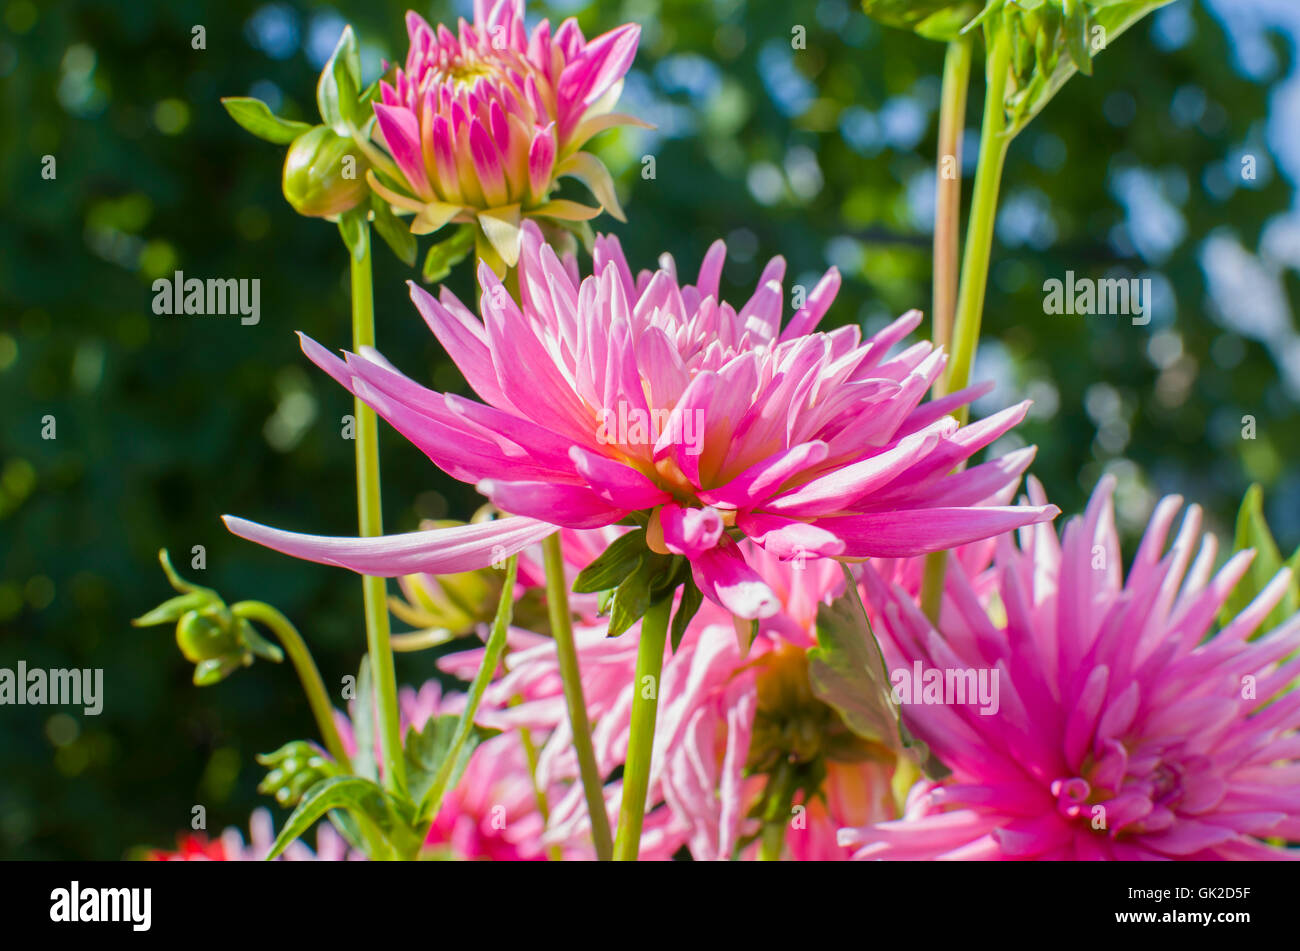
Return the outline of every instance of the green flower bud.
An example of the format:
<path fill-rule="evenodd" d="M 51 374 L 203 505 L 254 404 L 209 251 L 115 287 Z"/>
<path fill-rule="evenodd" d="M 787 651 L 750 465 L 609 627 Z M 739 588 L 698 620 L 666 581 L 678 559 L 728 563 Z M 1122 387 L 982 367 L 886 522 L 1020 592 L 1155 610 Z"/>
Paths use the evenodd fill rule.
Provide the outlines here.
<path fill-rule="evenodd" d="M 181 618 L 176 629 L 177 643 L 186 659 L 194 663 L 206 660 L 215 659 L 244 652 L 227 611 L 222 608 L 211 606 L 201 611 L 190 611 Z"/>
<path fill-rule="evenodd" d="M 283 192 L 290 205 L 300 214 L 311 217 L 332 217 L 348 211 L 367 199 L 369 190 L 365 177 L 368 165 L 364 156 L 351 139 L 339 136 L 325 125 L 314 127 L 296 138 L 287 152 L 283 175 Z"/>

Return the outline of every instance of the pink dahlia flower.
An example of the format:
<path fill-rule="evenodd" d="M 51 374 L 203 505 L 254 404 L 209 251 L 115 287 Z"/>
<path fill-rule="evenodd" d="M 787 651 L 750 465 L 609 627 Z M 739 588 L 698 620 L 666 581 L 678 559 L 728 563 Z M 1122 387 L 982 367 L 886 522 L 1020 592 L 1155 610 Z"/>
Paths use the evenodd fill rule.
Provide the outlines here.
<path fill-rule="evenodd" d="M 842 830 L 840 842 L 855 847 L 859 858 L 930 859 L 1175 859 L 1202 860 L 1294 858 L 1298 853 L 1270 845 L 1270 840 L 1299 840 L 1300 692 L 1289 692 L 1300 672 L 1300 615 L 1254 641 L 1251 637 L 1286 592 L 1290 572 L 1283 571 L 1244 611 L 1216 632 L 1211 629 L 1229 593 L 1246 572 L 1254 553 L 1238 552 L 1214 575 L 1216 541 L 1207 534 L 1197 547 L 1201 512 L 1191 506 L 1168 553 L 1164 545 L 1181 500 L 1173 496 L 1160 502 L 1125 579 L 1113 517 L 1112 478 L 1099 484 L 1084 515 L 1067 524 L 1062 541 L 1044 525 L 1022 531 L 1018 548 L 1009 536 L 999 540 L 992 614 L 976 592 L 985 579 L 950 569 L 938 632 L 932 628 L 910 597 L 867 568 L 863 580 L 883 619 L 878 628 L 897 690 L 917 671 L 962 672 L 997 676 L 997 704 L 963 703 L 960 697 L 913 693 L 904 713 L 909 726 L 954 773 L 946 781 L 915 786 L 904 819 Z M 1042 488 L 1032 483 L 1031 496 L 1041 499 Z"/>
<path fill-rule="evenodd" d="M 803 655 L 813 643 L 817 608 L 843 588 L 843 571 L 831 560 L 810 561 L 802 568 L 758 550 L 750 554 L 762 576 L 781 600 L 781 612 L 763 621 L 753 645 L 742 651 L 727 613 L 708 605 L 696 616 L 676 651 L 666 653 L 659 689 L 662 707 L 657 718 L 647 820 L 642 839 L 641 857 L 666 859 L 685 846 L 697 861 L 755 857 L 759 822 L 750 815 L 765 793 L 766 775 L 781 759 L 789 760 L 800 776 L 822 775 L 814 796 L 797 795 L 784 839 L 789 857 L 804 860 L 847 859 L 852 851 L 836 842 L 837 829 L 849 824 L 886 820 L 894 815 L 891 789 L 892 757 L 849 736 L 832 709 L 812 696 Z M 508 673 L 492 684 L 485 699 L 493 725 L 508 729 L 523 726 L 545 740 L 539 756 L 538 779 L 568 791 L 553 803 L 546 840 L 566 844 L 587 842 L 589 823 L 570 734 L 553 640 L 516 631 L 505 663 Z M 628 746 L 639 628 L 617 638 L 607 638 L 605 623 L 581 625 L 575 632 L 597 762 L 606 775 L 624 763 Z M 471 678 L 481 662 L 481 649 L 448 656 L 441 661 L 444 671 Z M 622 786 L 615 781 L 605 788 L 610 818 L 617 816 Z"/>
<path fill-rule="evenodd" d="M 395 206 L 416 214 L 411 231 L 428 234 L 451 220 L 476 223 L 506 266 L 514 266 L 518 256 L 518 228 L 521 217 L 586 220 L 601 210 L 550 197 L 559 177 L 572 176 L 584 182 L 607 211 L 623 219 L 609 173 L 596 157 L 581 149 L 596 133 L 624 124 L 644 125 L 631 117 L 611 112 L 639 42 L 639 26 L 629 23 L 588 42 L 572 17 L 554 31 L 545 19 L 526 35 L 523 0 L 475 0 L 473 25 L 460 20 L 458 35 L 440 25 L 436 30 L 414 11 L 406 14 L 410 43 L 405 68 L 397 70 L 394 83 L 381 83 L 381 101 L 374 106 L 379 134 L 403 180 L 388 186 L 371 173 L 371 186 Z"/>
<path fill-rule="evenodd" d="M 444 287 L 439 300 L 412 283 L 411 297 L 483 403 L 426 389 L 404 376 L 373 349 L 341 359 L 304 337 L 306 355 L 378 412 L 451 476 L 476 485 L 508 519 L 377 539 L 324 538 L 285 532 L 227 517 L 232 532 L 288 554 L 373 575 L 436 574 L 474 569 L 519 551 L 559 528 L 594 528 L 634 519 L 646 525 L 649 545 L 687 558 L 700 591 L 737 617 L 752 619 L 776 614 L 780 603 L 741 552 L 744 537 L 780 558 L 910 556 L 945 549 L 1055 517 L 1054 505 L 1001 505 L 1034 455 L 1031 447 L 954 474 L 955 468 L 1022 419 L 1027 402 L 963 428 L 949 413 L 987 390 L 979 386 L 921 405 L 945 364 L 945 355 L 924 342 L 888 354 L 922 319 L 913 311 L 865 342 L 857 326 L 815 332 L 840 283 L 836 271 L 827 272 L 785 328 L 781 329 L 783 260 L 775 257 L 764 269 L 757 292 L 738 310 L 718 298 L 725 244 L 711 246 L 695 284 L 680 284 L 672 258 L 634 278 L 615 237 L 597 239 L 594 275 L 580 281 L 573 261 L 563 265 L 533 223 L 526 223 L 518 278 L 522 309 L 487 266 L 480 264 L 482 323 Z"/>

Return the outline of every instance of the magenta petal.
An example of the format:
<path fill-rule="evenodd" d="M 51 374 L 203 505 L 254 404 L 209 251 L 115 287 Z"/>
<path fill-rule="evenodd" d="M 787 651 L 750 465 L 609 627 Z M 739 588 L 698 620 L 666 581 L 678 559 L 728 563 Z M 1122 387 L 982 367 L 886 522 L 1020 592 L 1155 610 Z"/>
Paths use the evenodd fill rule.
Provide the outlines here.
<path fill-rule="evenodd" d="M 704 551 L 691 560 L 692 573 L 696 583 L 704 595 L 739 618 L 750 620 L 769 617 L 777 613 L 781 604 L 770 588 L 746 561 L 736 545 L 728 544 Z"/>
<path fill-rule="evenodd" d="M 1055 505 L 1042 506 L 920 509 L 828 517 L 816 520 L 815 524 L 845 541 L 844 557 L 911 557 L 953 547 L 1004 533 L 1023 526 L 1051 520 L 1060 512 Z"/>
<path fill-rule="evenodd" d="M 725 528 L 721 515 L 714 508 L 686 508 L 673 503 L 663 506 L 660 517 L 665 547 L 676 554 L 692 558 L 716 546 Z"/>
<path fill-rule="evenodd" d="M 672 497 L 657 486 L 636 469 L 577 446 L 571 446 L 569 452 L 570 458 L 579 473 L 599 496 L 607 502 L 624 509 L 644 509 L 670 502 Z"/>
<path fill-rule="evenodd" d="M 737 516 L 736 525 L 749 537 L 766 550 L 784 560 L 801 557 L 833 557 L 843 553 L 846 544 L 831 531 L 813 524 L 766 513 L 742 513 Z"/>
<path fill-rule="evenodd" d="M 480 492 L 491 499 L 497 507 L 512 514 L 545 520 L 554 525 L 569 528 L 597 528 L 617 522 L 628 514 L 627 510 L 610 505 L 588 487 L 537 482 L 513 482 L 485 480 L 478 485 Z"/>
<path fill-rule="evenodd" d="M 489 522 L 370 538 L 318 536 L 278 530 L 233 516 L 222 516 L 227 528 L 236 535 L 297 558 L 345 568 L 367 575 L 389 577 L 414 573 L 447 574 L 484 568 L 542 540 L 555 531 L 555 526 L 532 518 L 508 517 Z"/>
<path fill-rule="evenodd" d="M 382 135 L 395 161 L 415 193 L 422 198 L 432 197 L 420 145 L 420 132 L 417 117 L 407 108 L 376 103 L 374 108 Z"/>

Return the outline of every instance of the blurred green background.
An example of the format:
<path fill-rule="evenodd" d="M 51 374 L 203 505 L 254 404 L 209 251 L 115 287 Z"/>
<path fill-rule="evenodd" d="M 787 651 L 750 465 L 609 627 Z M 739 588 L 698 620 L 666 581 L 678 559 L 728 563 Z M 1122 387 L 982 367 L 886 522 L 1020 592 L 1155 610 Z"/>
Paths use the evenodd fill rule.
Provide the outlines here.
<path fill-rule="evenodd" d="M 136 845 L 168 846 L 203 803 L 210 831 L 247 823 L 261 773 L 252 756 L 315 732 L 291 667 L 261 663 L 213 688 L 195 689 L 169 630 L 127 623 L 169 595 L 155 553 L 169 547 L 182 573 L 228 597 L 271 600 L 304 630 L 329 685 L 353 671 L 364 648 L 359 584 L 347 573 L 287 559 L 227 535 L 217 517 L 228 512 L 300 531 L 351 534 L 354 518 L 352 445 L 339 436 L 351 399 L 300 355 L 295 329 L 335 348 L 349 341 L 346 260 L 334 226 L 294 215 L 278 193 L 282 151 L 242 133 L 219 106 L 220 95 L 258 95 L 284 115 L 315 120 L 314 80 L 346 21 L 360 33 L 367 81 L 405 54 L 404 3 L 0 0 L 0 667 L 103 667 L 106 699 L 98 718 L 70 708 L 0 706 L 0 857 L 118 859 Z M 1201 504 L 1224 539 L 1246 485 L 1264 483 L 1269 519 L 1285 552 L 1300 544 L 1300 476 L 1295 445 L 1300 394 L 1300 211 L 1300 81 L 1295 68 L 1300 9 L 1292 0 L 1178 0 L 1101 53 L 1095 77 L 1076 77 L 1010 149 L 976 379 L 998 380 L 979 416 L 1029 395 L 1037 406 L 1013 439 L 1040 445 L 1035 472 L 1067 514 L 1076 512 L 1103 470 L 1120 476 L 1120 515 L 1130 542 L 1159 494 L 1176 491 Z M 806 288 L 833 262 L 846 280 L 828 323 L 877 327 L 911 306 L 928 310 L 934 138 L 942 48 L 869 22 L 846 0 L 607 0 L 529 5 L 529 20 L 577 15 L 588 37 L 633 19 L 644 33 L 622 108 L 656 123 L 658 131 L 608 133 L 597 145 L 616 175 L 632 225 L 597 222 L 620 236 L 636 268 L 668 249 L 690 276 L 714 237 L 730 242 L 724 289 L 742 303 L 767 258 L 780 252 Z M 387 528 L 408 531 L 423 517 L 467 517 L 476 499 L 387 428 L 381 436 Z M 407 372 L 442 389 L 465 389 L 406 297 L 406 269 L 380 246 L 375 279 L 379 346 Z M 1042 283 L 1071 269 L 1081 276 L 1150 276 L 1157 296 L 1153 322 L 1044 315 Z M 261 279 L 261 321 L 153 315 L 151 281 L 179 269 L 191 276 Z M 970 95 L 965 192 L 968 199 L 982 86 L 979 67 Z M 432 653 L 398 656 L 399 680 L 415 684 L 434 674 Z M 417 4 L 432 23 L 468 13 L 467 4 Z M 192 546 L 206 547 L 206 571 L 189 568 Z M 1256 417 L 1257 439 L 1242 439 L 1242 416 Z M 642 156 L 656 157 L 656 178 L 642 179 Z M 193 26 L 205 27 L 206 49 L 191 48 Z M 55 179 L 41 178 L 43 156 L 56 159 Z M 794 27 L 806 29 L 806 49 L 791 49 Z M 45 416 L 55 417 L 56 439 L 41 438 Z M 1242 178 L 1243 156 L 1255 158 L 1256 178 Z M 468 300 L 468 270 L 451 283 Z"/>

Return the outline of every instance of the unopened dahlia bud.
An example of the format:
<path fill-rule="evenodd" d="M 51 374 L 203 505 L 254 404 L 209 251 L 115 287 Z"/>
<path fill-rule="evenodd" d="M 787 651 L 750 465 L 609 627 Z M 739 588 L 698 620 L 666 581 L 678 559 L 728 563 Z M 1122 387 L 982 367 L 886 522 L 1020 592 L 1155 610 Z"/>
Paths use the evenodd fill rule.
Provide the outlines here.
<path fill-rule="evenodd" d="M 352 140 L 338 135 L 325 125 L 312 128 L 295 139 L 287 152 L 283 175 L 283 192 L 290 205 L 300 214 L 311 217 L 331 217 L 346 212 L 367 199 L 368 191 L 365 175 L 368 165 L 365 158 Z"/>
<path fill-rule="evenodd" d="M 410 231 L 417 234 L 432 233 L 451 221 L 474 225 L 497 273 L 518 260 L 521 218 L 562 223 L 583 222 L 605 210 L 622 219 L 610 174 L 598 159 L 581 148 L 600 131 L 626 124 L 645 125 L 632 117 L 611 112 L 639 41 L 639 26 L 629 23 L 588 42 L 573 18 L 554 28 L 545 19 L 526 34 L 522 0 L 476 0 L 474 23 L 461 22 L 456 33 L 441 24 L 435 29 L 413 11 L 406 16 L 410 43 L 404 69 L 397 70 L 394 81 L 381 83 L 381 99 L 373 105 L 377 122 L 372 134 L 392 154 L 393 166 L 371 172 L 371 185 L 396 208 L 415 215 Z M 559 177 L 572 176 L 588 187 L 601 208 L 552 197 Z"/>

